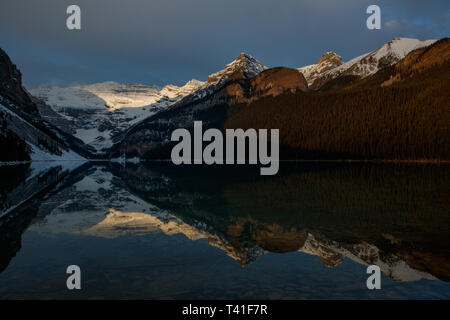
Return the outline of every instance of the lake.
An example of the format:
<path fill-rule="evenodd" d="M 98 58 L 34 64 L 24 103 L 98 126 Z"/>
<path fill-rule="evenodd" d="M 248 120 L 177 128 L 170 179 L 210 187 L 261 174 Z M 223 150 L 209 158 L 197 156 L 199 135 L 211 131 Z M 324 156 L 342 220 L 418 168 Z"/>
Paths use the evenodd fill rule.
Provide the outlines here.
<path fill-rule="evenodd" d="M 88 163 L 36 163 L 0 167 L 0 299 L 450 299 L 450 293 L 450 166 L 445 164 L 349 163 L 282 163 L 276 176 L 260 176 L 258 167 L 233 167 L 175 166 L 165 163 L 149 162 L 123 165 L 108 162 Z M 77 264 L 81 269 L 81 290 L 68 290 L 66 267 Z M 368 265 L 378 265 L 382 273 L 380 290 L 369 290 L 366 285 Z"/>

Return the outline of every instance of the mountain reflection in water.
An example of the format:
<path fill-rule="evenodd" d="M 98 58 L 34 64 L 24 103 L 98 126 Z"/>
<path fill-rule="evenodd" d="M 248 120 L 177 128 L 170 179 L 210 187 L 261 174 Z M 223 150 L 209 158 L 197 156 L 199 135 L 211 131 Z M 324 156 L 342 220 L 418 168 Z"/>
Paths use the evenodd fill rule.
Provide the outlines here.
<path fill-rule="evenodd" d="M 100 238 L 113 244 L 151 237 L 157 246 L 161 234 L 175 240 L 178 236 L 219 249 L 244 268 L 232 271 L 237 278 L 254 264 L 270 279 L 269 256 L 276 253 L 280 262 L 294 252 L 307 253 L 291 259 L 289 268 L 294 268 L 310 256 L 318 258 L 327 269 L 325 275 L 339 277 L 340 267 L 347 271 L 358 266 L 376 264 L 394 285 L 421 284 L 416 291 L 426 290 L 431 298 L 450 297 L 449 204 L 449 167 L 444 165 L 368 164 L 303 164 L 283 165 L 278 175 L 261 177 L 257 168 L 230 168 L 178 167 L 150 162 L 141 165 L 87 164 L 69 172 L 60 167 L 52 168 L 26 178 L 14 178 L 26 171 L 24 167 L 2 184 L 2 198 L 0 228 L 0 297 L 39 297 L 40 289 L 44 297 L 65 298 L 69 296 L 47 289 L 16 288 L 13 279 L 23 276 L 20 263 L 48 264 L 55 255 L 70 256 L 70 252 L 47 252 L 45 239 L 60 239 L 61 244 L 76 250 L 84 250 Z M 179 292 L 177 276 L 166 277 L 163 284 L 171 288 L 164 297 L 202 298 L 207 288 Z M 307 297 L 333 298 L 334 285 L 329 284 L 330 296 L 314 287 L 326 280 L 311 277 Z M 291 288 L 286 292 L 274 288 L 275 296 L 269 294 L 264 298 L 302 298 L 305 288 Z M 354 288 L 350 276 L 343 284 L 349 288 L 339 297 L 368 298 L 360 294 L 365 282 Z M 217 271 L 226 273 L 227 268 L 215 264 L 191 281 L 207 282 Z M 121 284 L 121 294 L 112 296 L 118 298 L 138 297 L 151 298 L 134 284 L 135 292 Z M 22 253 L 21 244 L 28 235 L 36 246 L 42 241 L 42 252 L 31 254 Z M 195 261 L 205 259 L 206 267 L 210 256 L 219 252 L 205 254 L 206 247 L 202 246 L 193 251 L 190 257 Z M 216 292 L 217 297 L 241 298 L 239 287 L 250 285 L 237 281 L 231 294 Z M 160 252 L 159 271 L 164 272 L 165 265 L 175 262 L 165 257 L 179 252 Z M 31 194 L 35 194 L 26 202 L 14 207 L 14 201 L 19 202 L 18 194 Z M 138 268 L 145 259 L 141 256 L 133 256 L 133 264 Z M 182 251 L 189 244 L 177 241 L 177 250 Z M 405 292 L 396 292 L 395 298 L 412 297 Z M 65 285 L 64 272 L 60 272 L 61 288 Z M 146 251 L 126 245 L 129 251 Z M 367 279 L 364 267 L 361 273 L 359 279 Z M 55 270 L 47 265 L 46 272 L 56 274 Z M 427 284 L 432 287 L 439 283 L 437 294 Z M 128 262 L 116 258 L 115 263 L 124 264 Z M 262 297 L 256 293 L 245 298 Z M 77 239 L 86 239 L 81 246 Z M 260 277 L 261 286 L 267 280 Z M 314 274 L 314 268 L 309 267 L 310 274 Z M 265 284 L 268 293 L 271 285 Z"/>

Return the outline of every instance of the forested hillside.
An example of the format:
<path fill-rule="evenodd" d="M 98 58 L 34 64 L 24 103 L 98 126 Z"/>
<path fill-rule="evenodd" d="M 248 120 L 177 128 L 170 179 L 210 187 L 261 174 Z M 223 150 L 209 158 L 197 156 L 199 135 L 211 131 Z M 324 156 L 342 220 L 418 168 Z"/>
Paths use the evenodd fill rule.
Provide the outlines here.
<path fill-rule="evenodd" d="M 224 127 L 229 128 L 280 128 L 281 159 L 381 159 L 450 160 L 450 78 L 450 60 L 441 52 L 450 52 L 449 39 L 443 39 L 434 45 L 411 53 L 397 65 L 380 71 L 372 77 L 358 82 L 353 82 L 346 78 L 336 79 L 333 85 L 336 89 L 317 92 L 304 92 L 288 93 L 274 97 L 266 97 L 247 105 L 242 104 L 231 106 Z"/>

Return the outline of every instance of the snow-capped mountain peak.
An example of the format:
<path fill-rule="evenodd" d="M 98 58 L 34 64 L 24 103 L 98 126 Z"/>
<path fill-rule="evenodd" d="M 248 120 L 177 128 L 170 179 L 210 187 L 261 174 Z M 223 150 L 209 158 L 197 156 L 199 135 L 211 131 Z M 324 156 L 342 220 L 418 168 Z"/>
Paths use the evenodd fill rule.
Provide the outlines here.
<path fill-rule="evenodd" d="M 258 74 L 268 68 L 265 66 L 251 55 L 245 53 L 241 53 L 237 58 L 225 66 L 224 69 L 210 75 L 206 78 L 206 83 L 210 84 L 219 82 L 226 79 L 230 75 L 236 72 L 240 72 L 245 78 L 250 78 Z"/>
<path fill-rule="evenodd" d="M 333 52 L 327 52 L 314 64 L 303 67 L 297 69 L 303 74 L 309 85 L 311 85 L 319 76 L 325 72 L 343 64 L 342 57 Z"/>
<path fill-rule="evenodd" d="M 357 75 L 364 77 L 371 75 L 377 72 L 380 68 L 392 65 L 405 57 L 410 51 L 431 45 L 438 40 L 429 40 L 421 41 L 417 39 L 409 38 L 395 38 L 373 51 L 353 59 L 345 63 L 336 69 L 337 72 L 344 72 L 347 74 Z"/>
<path fill-rule="evenodd" d="M 375 74 L 380 69 L 394 64 L 401 60 L 410 52 L 417 49 L 431 45 L 438 40 L 428 40 L 422 41 L 418 39 L 408 38 L 394 38 L 371 52 L 361 55 L 346 62 L 329 69 L 324 68 L 320 72 L 317 64 L 298 68 L 304 75 L 312 89 L 318 89 L 326 82 L 342 75 L 350 75 L 362 78 Z"/>
<path fill-rule="evenodd" d="M 432 44 L 438 40 L 431 39 L 433 40 L 426 40 L 422 41 L 418 39 L 410 38 L 394 38 L 379 48 L 370 53 L 369 55 L 373 56 L 378 59 L 388 56 L 394 56 L 398 59 L 404 58 L 408 53 L 412 51 Z"/>
<path fill-rule="evenodd" d="M 315 64 L 325 64 L 336 65 L 341 65 L 343 62 L 342 57 L 335 53 L 336 52 L 329 51 L 324 54 L 318 60 Z"/>

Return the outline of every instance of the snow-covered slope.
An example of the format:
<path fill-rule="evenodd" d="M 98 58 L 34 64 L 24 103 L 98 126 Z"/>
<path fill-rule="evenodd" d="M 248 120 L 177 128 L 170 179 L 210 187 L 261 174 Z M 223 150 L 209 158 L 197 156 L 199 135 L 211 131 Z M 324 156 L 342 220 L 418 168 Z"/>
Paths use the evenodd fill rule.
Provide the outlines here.
<path fill-rule="evenodd" d="M 87 160 L 61 143 L 54 141 L 52 137 L 48 136 L 46 133 L 35 127 L 33 123 L 23 118 L 11 110 L 0 104 L 0 117 L 6 120 L 7 129 L 15 133 L 17 138 L 25 142 L 26 144 L 30 160 L 35 161 L 83 161 Z M 2 152 L 9 152 L 7 149 Z"/>
<path fill-rule="evenodd" d="M 149 86 L 138 84 L 121 84 L 114 82 L 107 82 L 88 85 L 75 85 L 63 88 L 56 86 L 43 85 L 31 90 L 30 93 L 43 101 L 71 124 L 71 128 L 67 129 L 67 121 L 61 129 L 72 131 L 76 137 L 95 148 L 98 153 L 112 145 L 114 136 L 124 131 L 134 124 L 177 101 L 181 98 L 203 86 L 203 82 L 196 80 L 191 80 L 181 87 L 170 85 L 160 88 L 153 85 Z"/>
<path fill-rule="evenodd" d="M 149 106 L 155 107 L 160 106 L 166 106 L 166 100 L 171 99 L 178 98 L 191 92 L 203 85 L 203 82 L 193 79 L 181 87 L 170 85 L 160 88 L 154 85 L 128 84 L 121 84 L 113 81 L 86 85 L 74 85 L 67 87 L 61 87 L 49 85 L 43 85 L 31 90 L 30 93 L 44 101 L 59 112 L 63 112 L 67 109 L 86 109 L 90 110 L 95 109 L 112 111 L 124 108 L 135 108 Z"/>
<path fill-rule="evenodd" d="M 421 41 L 417 39 L 403 38 L 394 38 L 394 39 L 375 50 L 367 54 L 355 58 L 328 72 L 331 73 L 337 73 L 344 72 L 365 77 L 375 73 L 382 67 L 388 66 L 393 64 L 404 58 L 408 53 L 414 50 L 431 45 L 438 40 L 429 40 Z"/>
<path fill-rule="evenodd" d="M 340 76 L 349 75 L 353 75 L 362 78 L 375 74 L 380 69 L 394 64 L 401 60 L 410 52 L 417 49 L 431 45 L 438 40 L 427 40 L 423 41 L 411 38 L 395 38 L 373 51 L 356 57 L 345 63 L 336 66 L 330 69 L 324 68 L 319 62 L 313 65 L 300 68 L 297 69 L 303 73 L 309 84 L 312 89 L 318 89 L 326 82 Z"/>
<path fill-rule="evenodd" d="M 41 147 L 28 143 L 29 147 L 30 147 L 31 151 L 30 157 L 32 161 L 45 161 L 43 162 L 52 161 L 78 161 L 76 162 L 83 161 L 87 161 L 87 160 L 72 150 L 62 150 L 61 155 L 49 153 L 48 151 Z"/>

